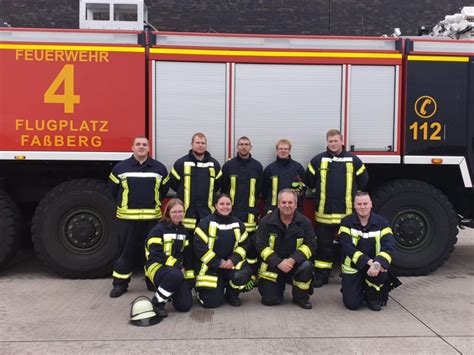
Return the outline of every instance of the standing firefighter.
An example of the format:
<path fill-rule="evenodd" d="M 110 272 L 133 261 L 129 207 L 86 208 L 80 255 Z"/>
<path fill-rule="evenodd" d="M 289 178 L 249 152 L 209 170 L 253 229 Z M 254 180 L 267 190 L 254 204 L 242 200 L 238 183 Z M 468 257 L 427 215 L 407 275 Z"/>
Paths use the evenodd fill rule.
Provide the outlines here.
<path fill-rule="evenodd" d="M 358 189 L 364 189 L 368 182 L 368 174 L 362 161 L 356 156 L 346 151 L 343 145 L 343 138 L 340 132 L 334 128 L 326 133 L 327 143 L 327 150 L 313 158 L 309 164 L 305 176 L 305 184 L 310 188 L 315 188 L 315 211 L 317 246 L 314 262 L 315 272 L 314 287 L 321 287 L 328 282 L 333 263 L 333 244 L 341 219 L 345 216 L 352 213 L 352 201 Z"/>
<path fill-rule="evenodd" d="M 257 255 L 253 244 L 253 236 L 256 230 L 256 224 L 258 219 L 259 211 L 257 204 L 257 199 L 260 194 L 263 168 L 260 162 L 254 159 L 250 153 L 252 146 L 249 138 L 244 136 L 238 139 L 237 148 L 238 152 L 236 157 L 228 161 L 223 165 L 222 172 L 222 192 L 228 194 L 231 198 L 233 206 L 233 215 L 239 218 L 244 223 L 252 245 L 248 251 L 247 256 L 247 260 L 253 269 L 255 275 L 257 272 Z"/>
<path fill-rule="evenodd" d="M 213 199 L 215 192 L 220 189 L 221 168 L 219 163 L 211 155 L 207 150 L 207 139 L 204 134 L 199 132 L 192 135 L 191 145 L 191 149 L 187 154 L 176 161 L 170 173 L 170 185 L 177 193 L 177 197 L 184 202 L 185 215 L 182 221 L 183 225 L 188 231 L 192 248 L 192 236 L 197 225 L 202 218 L 214 212 Z M 192 283 L 195 277 L 192 273 L 185 276 Z"/>
<path fill-rule="evenodd" d="M 263 175 L 262 195 L 265 200 L 265 211 L 270 212 L 277 208 L 277 197 L 279 192 L 284 189 L 292 189 L 297 193 L 298 199 L 298 207 L 302 209 L 302 201 L 304 190 L 303 178 L 305 173 L 304 168 L 300 163 L 291 158 L 291 150 L 292 146 L 290 141 L 286 139 L 280 139 L 276 145 L 276 152 L 277 156 L 275 161 L 268 165 L 265 169 Z"/>
<path fill-rule="evenodd" d="M 297 210 L 297 196 L 295 191 L 291 189 L 283 189 L 278 195 L 278 208 L 271 213 L 266 215 L 260 222 L 256 234 L 256 247 L 261 259 L 258 288 L 264 305 L 272 306 L 282 303 L 286 282 L 291 282 L 293 286 L 292 294 L 294 303 L 305 309 L 311 309 L 312 305 L 309 301 L 313 269 L 310 261 L 315 248 L 314 233 L 310 220 Z"/>
<path fill-rule="evenodd" d="M 395 242 L 389 222 L 383 217 L 372 212 L 372 203 L 369 195 L 365 192 L 357 192 L 354 202 L 355 213 L 343 218 L 339 230 L 339 238 L 342 248 L 342 289 L 344 305 L 349 309 L 357 310 L 365 299 L 370 309 L 374 311 L 380 311 L 382 305 L 386 305 L 389 291 L 400 284 L 398 280 L 390 275 L 388 271 L 395 249 Z"/>
<path fill-rule="evenodd" d="M 185 216 L 182 221 L 184 226 L 189 230 L 193 232 L 200 219 L 210 214 L 214 211 L 213 202 L 214 193 L 219 190 L 220 186 L 221 169 L 219 163 L 211 155 L 207 150 L 207 137 L 202 133 L 196 133 L 192 136 L 191 149 L 188 154 L 182 157 L 175 162 L 170 174 L 170 185 L 177 193 L 177 197 L 184 202 Z"/>
<path fill-rule="evenodd" d="M 111 190 L 116 198 L 117 204 L 116 216 L 118 223 L 120 252 L 114 264 L 113 275 L 113 288 L 110 293 L 110 297 L 114 298 L 119 297 L 127 291 L 135 261 L 143 255 L 144 241 L 149 231 L 161 216 L 161 199 L 167 194 L 167 170 L 163 164 L 149 157 L 149 140 L 144 137 L 138 137 L 134 139 L 132 147 L 133 156 L 117 164 L 112 170 L 109 177 Z"/>

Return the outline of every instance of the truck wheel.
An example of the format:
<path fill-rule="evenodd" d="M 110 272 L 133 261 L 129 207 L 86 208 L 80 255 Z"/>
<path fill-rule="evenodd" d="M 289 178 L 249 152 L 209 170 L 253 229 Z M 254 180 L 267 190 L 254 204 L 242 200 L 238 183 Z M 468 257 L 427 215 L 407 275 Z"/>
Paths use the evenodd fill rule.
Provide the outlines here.
<path fill-rule="evenodd" d="M 19 211 L 17 207 L 6 192 L 0 190 L 0 269 L 5 268 L 13 259 L 20 245 L 22 234 L 22 219 Z"/>
<path fill-rule="evenodd" d="M 390 221 L 396 241 L 397 251 L 393 261 L 393 270 L 399 275 L 413 276 L 418 275 L 424 275 L 435 270 L 444 263 L 454 249 L 454 245 L 457 240 L 457 216 L 451 204 L 445 195 L 438 189 L 424 182 L 415 180 L 396 180 L 387 183 L 377 190 L 374 196 L 374 209 Z"/>
<path fill-rule="evenodd" d="M 41 201 L 34 215 L 32 225 L 32 236 L 34 247 L 40 258 L 51 268 L 62 276 L 73 278 L 93 278 L 111 275 L 112 265 L 118 249 L 118 239 L 113 231 L 114 221 L 114 202 L 107 192 L 106 182 L 90 179 L 79 179 L 62 183 L 49 192 Z"/>

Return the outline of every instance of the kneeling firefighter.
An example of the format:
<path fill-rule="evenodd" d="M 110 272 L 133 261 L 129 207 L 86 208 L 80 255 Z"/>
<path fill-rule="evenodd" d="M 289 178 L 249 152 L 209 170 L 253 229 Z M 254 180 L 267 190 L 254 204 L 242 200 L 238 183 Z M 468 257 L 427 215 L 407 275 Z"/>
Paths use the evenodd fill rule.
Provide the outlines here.
<path fill-rule="evenodd" d="M 313 267 L 310 261 L 315 249 L 315 235 L 310 220 L 297 210 L 297 193 L 292 189 L 282 189 L 278 195 L 278 208 L 260 220 L 256 234 L 256 247 L 261 259 L 258 287 L 264 305 L 272 306 L 282 303 L 286 282 L 291 282 L 293 286 L 292 293 L 294 303 L 305 309 L 312 309 L 309 299 L 312 286 Z"/>
<path fill-rule="evenodd" d="M 193 278 L 194 274 L 192 267 L 192 252 L 187 231 L 181 222 L 184 216 L 184 205 L 182 201 L 178 199 L 171 199 L 166 206 L 163 219 L 150 232 L 146 241 L 145 253 L 146 259 L 145 269 L 146 277 L 153 283 L 155 290 L 155 296 L 151 299 L 157 316 L 166 317 L 167 313 L 165 309 L 166 302 L 171 299 L 176 310 L 183 312 L 187 312 L 192 306 L 193 300 L 190 287 L 186 279 Z"/>
<path fill-rule="evenodd" d="M 343 303 L 349 309 L 354 310 L 358 309 L 365 299 L 369 308 L 374 311 L 380 311 L 382 306 L 387 304 L 388 294 L 393 288 L 400 286 L 401 282 L 388 271 L 395 249 L 395 240 L 389 223 L 384 217 L 372 212 L 372 204 L 369 194 L 365 192 L 357 192 L 354 201 L 354 213 L 342 219 L 338 237 L 342 247 L 342 285 Z"/>
<path fill-rule="evenodd" d="M 194 238 L 194 253 L 197 266 L 195 270 L 196 278 L 196 288 L 198 299 L 205 308 L 214 308 L 223 304 L 226 299 L 231 306 L 241 306 L 239 295 L 251 278 L 252 271 L 245 261 L 249 241 L 248 234 L 242 221 L 231 215 L 232 209 L 232 202 L 230 197 L 224 193 L 216 196 L 215 206 L 216 212 L 202 219 L 195 231 Z"/>

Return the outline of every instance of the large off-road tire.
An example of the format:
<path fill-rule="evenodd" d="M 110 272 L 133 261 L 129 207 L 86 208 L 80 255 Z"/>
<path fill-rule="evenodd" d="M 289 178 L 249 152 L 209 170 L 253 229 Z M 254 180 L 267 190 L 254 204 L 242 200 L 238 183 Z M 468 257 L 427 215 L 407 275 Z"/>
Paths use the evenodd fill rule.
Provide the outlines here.
<path fill-rule="evenodd" d="M 22 235 L 22 220 L 21 215 L 17 207 L 6 192 L 0 190 L 0 270 L 6 267 L 13 259 L 20 246 Z"/>
<path fill-rule="evenodd" d="M 73 278 L 95 278 L 110 275 L 114 259 L 118 250 L 118 239 L 114 230 L 114 202 L 107 192 L 106 183 L 92 179 L 79 179 L 62 183 L 49 192 L 41 201 L 34 215 L 32 225 L 32 236 L 34 247 L 40 258 L 52 269 L 63 276 Z"/>
<path fill-rule="evenodd" d="M 457 216 L 452 205 L 444 194 L 436 188 L 424 182 L 415 180 L 395 180 L 385 184 L 378 189 L 374 196 L 374 209 L 390 221 L 396 241 L 397 251 L 393 261 L 392 268 L 398 275 L 412 276 L 417 275 L 424 275 L 435 270 L 444 263 L 454 249 L 454 245 L 457 240 Z"/>

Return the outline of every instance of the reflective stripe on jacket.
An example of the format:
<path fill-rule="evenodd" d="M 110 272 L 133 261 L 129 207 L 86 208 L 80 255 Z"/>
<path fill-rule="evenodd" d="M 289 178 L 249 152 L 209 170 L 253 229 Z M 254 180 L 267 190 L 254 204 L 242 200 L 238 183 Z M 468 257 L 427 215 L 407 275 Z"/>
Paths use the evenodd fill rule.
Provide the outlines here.
<path fill-rule="evenodd" d="M 245 261 L 246 257 L 246 253 L 250 242 L 247 232 L 243 223 L 236 217 L 231 216 L 227 217 L 221 216 L 216 212 L 201 220 L 198 226 L 195 230 L 193 242 L 194 253 L 197 263 L 195 271 L 196 277 L 196 287 L 216 288 L 218 278 L 220 261 L 230 259 L 234 265 L 234 270 L 240 269 Z"/>
<path fill-rule="evenodd" d="M 277 206 L 277 201 L 278 193 L 283 189 L 289 188 L 295 190 L 298 194 L 298 196 L 302 196 L 304 186 L 303 182 L 305 171 L 303 166 L 298 162 L 290 158 L 288 159 L 282 159 L 277 157 L 277 159 L 266 167 L 263 174 L 262 191 L 263 198 L 265 199 L 265 210 L 270 211 L 275 210 Z M 300 197 L 298 203 L 299 207 L 302 202 Z"/>
<path fill-rule="evenodd" d="M 231 198 L 233 206 L 232 214 L 244 222 L 248 232 L 252 232 L 256 230 L 256 224 L 259 211 L 257 203 L 261 190 L 262 176 L 263 168 L 261 164 L 250 156 L 248 159 L 243 159 L 238 155 L 224 164 L 222 168 L 222 192 L 229 194 Z"/>
<path fill-rule="evenodd" d="M 395 250 L 395 239 L 388 221 L 384 217 L 372 212 L 370 216 L 367 226 L 362 226 L 356 212 L 342 219 L 339 231 L 339 241 L 342 247 L 342 272 L 352 274 L 364 269 L 367 265 L 367 262 L 371 259 L 380 263 L 384 269 L 388 269 L 392 261 Z"/>
<path fill-rule="evenodd" d="M 190 240 L 188 236 L 188 232 L 182 224 L 175 225 L 171 223 L 164 222 L 160 222 L 150 231 L 145 243 L 145 255 L 146 259 L 145 266 L 145 272 L 152 282 L 156 271 L 165 266 L 172 266 L 180 268 L 185 268 L 185 278 L 192 278 L 194 275 L 192 260 L 192 250 L 190 246 Z"/>
<path fill-rule="evenodd" d="M 310 220 L 297 210 L 292 221 L 287 227 L 281 222 L 278 208 L 262 218 L 259 223 L 256 234 L 256 248 L 262 262 L 267 264 L 271 269 L 275 269 L 278 264 L 284 259 L 290 257 L 294 259 L 299 264 L 306 260 L 310 260 L 314 254 L 316 246 L 314 231 Z"/>
<path fill-rule="evenodd" d="M 177 192 L 177 197 L 184 201 L 185 213 L 185 219 L 182 221 L 186 228 L 193 229 L 196 227 L 196 221 L 206 216 L 214 211 L 213 202 L 214 195 L 220 188 L 221 169 L 219 163 L 206 151 L 203 160 L 198 161 L 190 149 L 188 154 L 182 157 L 176 161 L 170 173 L 170 187 Z"/>
<path fill-rule="evenodd" d="M 116 164 L 109 176 L 109 186 L 117 202 L 116 216 L 120 219 L 135 220 L 144 220 L 157 219 L 161 218 L 161 201 L 168 191 L 167 179 L 167 169 L 163 164 L 149 157 L 142 165 L 132 155 L 132 157 Z"/>
<path fill-rule="evenodd" d="M 320 223 L 332 225 L 340 223 L 341 219 L 347 215 L 352 213 L 352 202 L 357 191 L 365 189 L 368 182 L 368 173 L 362 161 L 356 156 L 344 150 L 339 155 L 335 156 L 328 151 L 322 153 L 314 157 L 309 164 L 305 174 L 305 184 L 310 188 L 315 190 L 315 220 Z"/>

